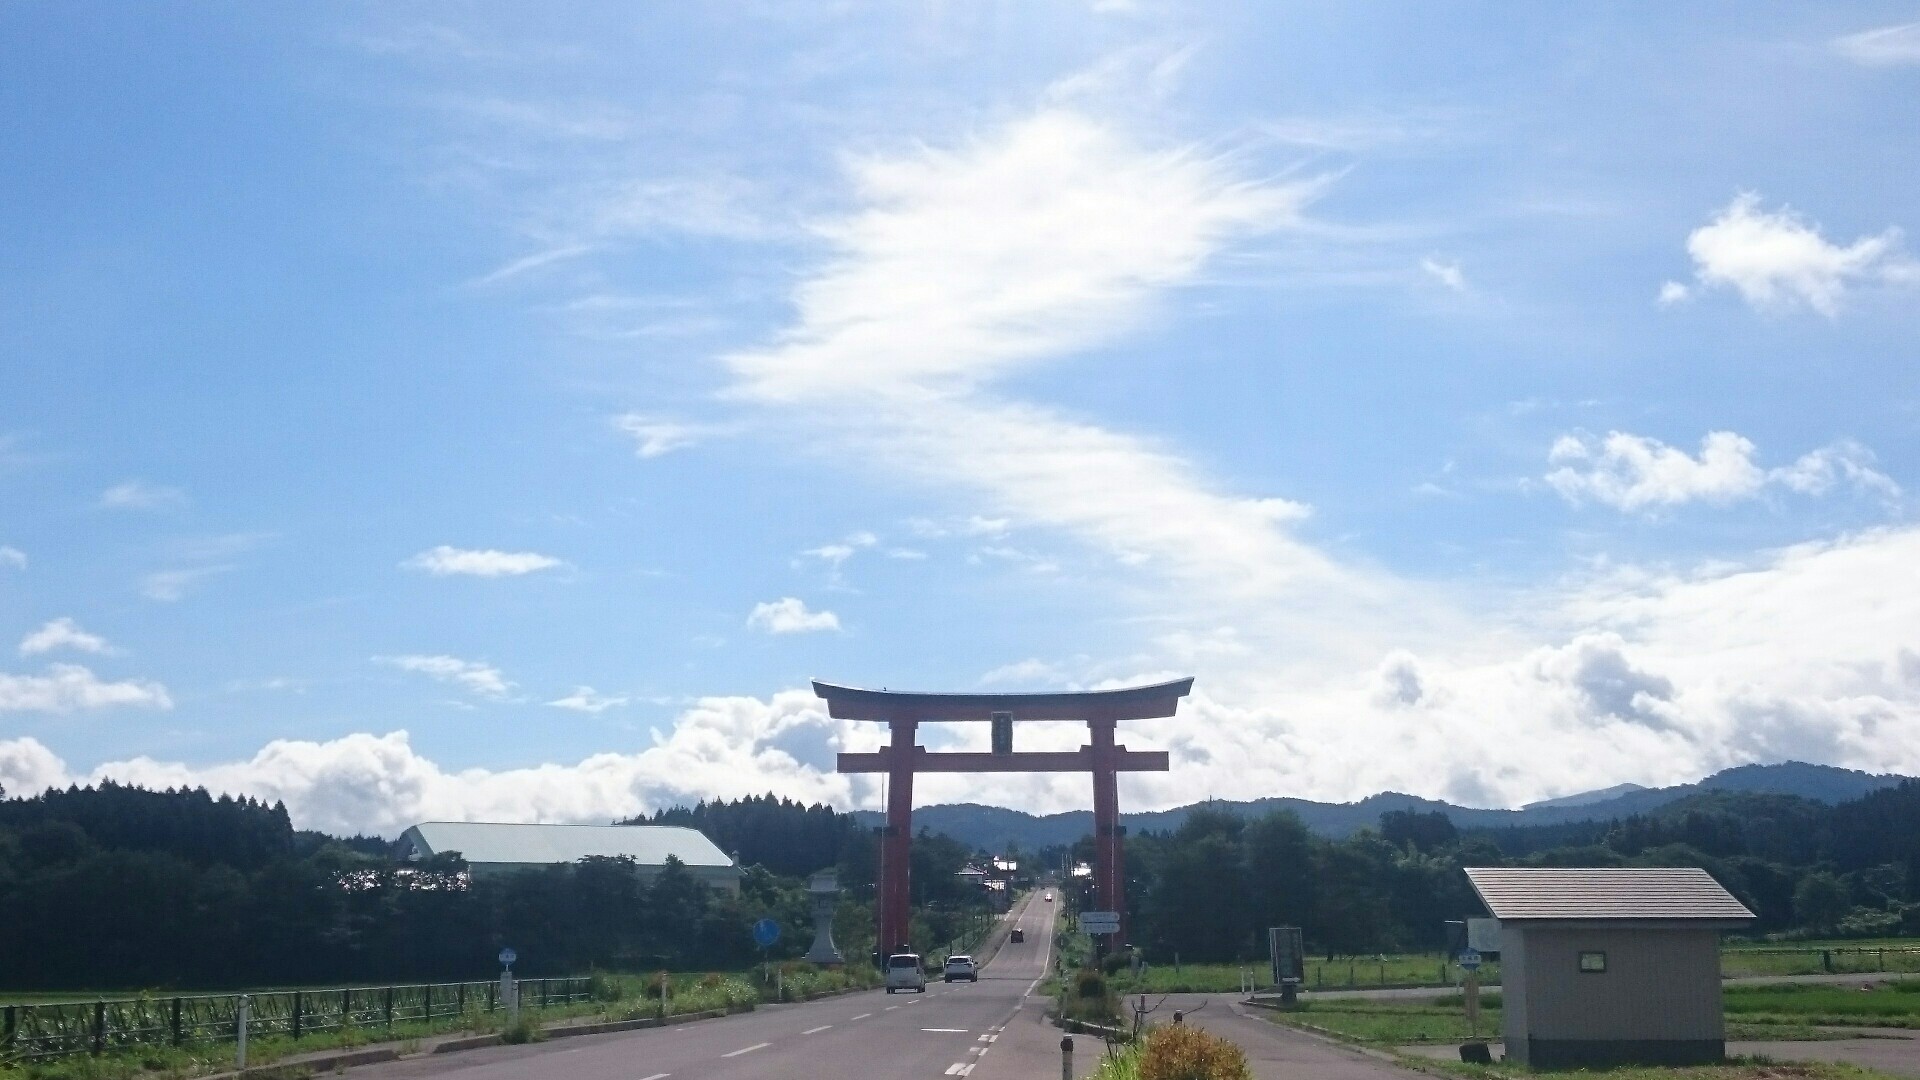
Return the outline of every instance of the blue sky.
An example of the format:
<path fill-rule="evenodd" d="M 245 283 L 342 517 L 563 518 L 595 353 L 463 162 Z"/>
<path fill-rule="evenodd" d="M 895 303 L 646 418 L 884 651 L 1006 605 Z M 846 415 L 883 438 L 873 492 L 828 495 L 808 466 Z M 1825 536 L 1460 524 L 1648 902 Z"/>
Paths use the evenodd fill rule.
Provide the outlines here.
<path fill-rule="evenodd" d="M 1177 721 L 1126 736 L 1174 752 L 1173 774 L 1127 779 L 1131 806 L 1284 794 L 1343 799 L 1390 787 L 1490 806 L 1785 757 L 1920 772 L 1920 531 L 1914 528 L 1920 257 L 1900 230 L 1920 227 L 1920 9 L 1908 3 L 1780 6 L 1168 5 L 1143 2 L 1051 5 L 415 6 L 171 10 L 14 3 L 0 17 L 0 646 L 0 782 L 13 792 L 107 776 L 284 797 L 305 825 L 392 832 L 423 816 L 596 821 L 694 797 L 767 791 L 865 806 L 875 792 L 831 773 L 831 751 L 870 747 L 875 733 L 819 714 L 805 679 L 929 689 L 1092 687 L 1194 673 L 1199 691 Z M 931 781 L 924 799 L 971 798 L 1051 811 L 1085 803 L 1082 777 Z"/>

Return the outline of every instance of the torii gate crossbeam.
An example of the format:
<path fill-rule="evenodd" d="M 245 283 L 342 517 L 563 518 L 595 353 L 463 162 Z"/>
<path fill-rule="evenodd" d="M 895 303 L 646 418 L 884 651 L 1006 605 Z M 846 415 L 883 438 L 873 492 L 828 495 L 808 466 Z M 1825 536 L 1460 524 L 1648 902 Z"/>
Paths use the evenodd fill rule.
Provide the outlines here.
<path fill-rule="evenodd" d="M 934 694 L 861 689 L 814 681 L 813 687 L 834 718 L 884 722 L 890 726 L 891 744 L 875 753 L 843 753 L 838 756 L 839 773 L 888 773 L 887 824 L 883 830 L 881 887 L 877 899 L 877 944 L 883 953 L 907 943 L 910 914 L 910 854 L 913 775 L 924 772 L 1089 772 L 1093 780 L 1096 903 L 1120 914 L 1122 941 L 1127 931 L 1123 869 L 1123 843 L 1117 801 L 1117 773 L 1170 770 L 1165 751 L 1130 751 L 1114 742 L 1118 721 L 1172 717 L 1194 681 L 1190 678 L 1150 686 L 1078 693 L 1000 694 Z M 991 721 L 997 714 L 1021 721 L 1069 721 L 1087 723 L 1091 742 L 1076 751 L 1054 752 L 932 753 L 914 743 L 919 723 Z"/>

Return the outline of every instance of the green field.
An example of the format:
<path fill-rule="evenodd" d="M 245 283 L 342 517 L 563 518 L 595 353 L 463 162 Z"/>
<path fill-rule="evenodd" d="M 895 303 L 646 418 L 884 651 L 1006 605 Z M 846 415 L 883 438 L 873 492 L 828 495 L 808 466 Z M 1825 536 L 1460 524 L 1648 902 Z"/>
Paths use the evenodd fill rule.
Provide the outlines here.
<path fill-rule="evenodd" d="M 1920 1027 L 1920 981 L 1905 981 L 1872 991 L 1806 984 L 1726 988 L 1725 995 L 1729 1039 L 1804 1040 L 1850 1037 L 1858 1027 Z M 1319 1030 L 1361 1043 L 1384 1046 L 1458 1042 L 1470 1037 L 1460 995 L 1422 1001 L 1343 999 L 1304 1002 L 1296 1011 L 1268 1014 L 1276 1022 Z M 1478 1035 L 1497 1037 L 1501 1021 L 1501 1001 L 1499 993 L 1483 994 Z"/>

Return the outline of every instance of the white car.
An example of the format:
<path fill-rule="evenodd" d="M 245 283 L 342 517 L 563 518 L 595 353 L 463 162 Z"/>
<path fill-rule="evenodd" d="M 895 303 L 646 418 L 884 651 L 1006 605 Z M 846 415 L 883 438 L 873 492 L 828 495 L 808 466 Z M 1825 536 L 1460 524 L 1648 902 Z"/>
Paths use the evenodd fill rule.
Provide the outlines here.
<path fill-rule="evenodd" d="M 1052 903 L 1054 899 L 1053 894 L 1049 891 L 1043 895 L 1043 900 L 1048 903 Z"/>
<path fill-rule="evenodd" d="M 885 972 L 885 989 L 888 994 L 910 989 L 919 993 L 926 992 L 926 974 L 920 955 L 911 953 L 898 953 L 888 956 Z"/>
<path fill-rule="evenodd" d="M 961 979 L 977 983 L 978 979 L 978 970 L 974 960 L 968 955 L 950 955 L 944 964 L 944 981 L 950 983 Z"/>

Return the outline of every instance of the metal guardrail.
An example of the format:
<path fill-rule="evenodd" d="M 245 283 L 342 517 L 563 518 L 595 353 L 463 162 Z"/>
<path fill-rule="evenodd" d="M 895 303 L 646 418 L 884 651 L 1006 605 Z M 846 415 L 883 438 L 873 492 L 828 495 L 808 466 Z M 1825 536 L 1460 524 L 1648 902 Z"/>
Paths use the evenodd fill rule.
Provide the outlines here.
<path fill-rule="evenodd" d="M 238 994 L 151 996 L 81 1002 L 11 1004 L 0 1007 L 0 1061 L 38 1061 L 144 1047 L 178 1046 L 237 1041 Z M 299 1037 L 308 1034 L 346 1029 L 372 1030 L 502 1009 L 497 981 L 258 992 L 249 994 L 248 1037 Z M 588 978 L 519 980 L 521 1008 L 534 1008 L 585 1001 L 592 997 Z"/>

